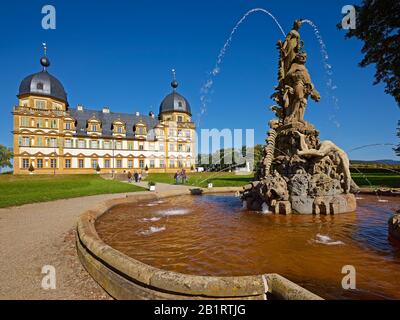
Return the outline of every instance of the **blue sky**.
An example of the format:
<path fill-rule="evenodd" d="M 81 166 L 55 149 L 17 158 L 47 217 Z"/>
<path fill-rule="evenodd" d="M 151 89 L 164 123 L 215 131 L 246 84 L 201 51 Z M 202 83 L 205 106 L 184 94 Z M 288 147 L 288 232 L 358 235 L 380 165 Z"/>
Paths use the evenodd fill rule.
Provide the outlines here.
<path fill-rule="evenodd" d="M 52 65 L 48 70 L 62 81 L 68 93 L 71 107 L 81 103 L 89 108 L 99 109 L 107 104 L 112 111 L 148 113 L 151 109 L 156 112 L 163 97 L 170 92 L 171 69 L 176 68 L 180 85 L 179 90 L 191 103 L 196 122 L 200 108 L 200 90 L 214 66 L 218 53 L 236 23 L 245 12 L 254 7 L 262 7 L 272 12 L 286 31 L 290 31 L 294 18 L 310 18 L 318 27 L 326 45 L 333 71 L 333 81 L 338 88 L 333 93 L 339 100 L 337 111 L 326 92 L 326 79 L 318 43 L 310 26 L 304 25 L 301 30 L 308 56 L 308 66 L 314 82 L 323 97 L 319 104 L 310 102 L 305 118 L 321 130 L 321 139 L 331 139 L 347 151 L 359 146 L 378 143 L 397 144 L 396 129 L 400 111 L 392 97 L 385 94 L 383 85 L 373 86 L 374 67 L 361 69 L 356 65 L 361 59 L 361 41 L 344 39 L 344 32 L 336 29 L 336 25 L 341 19 L 341 9 L 348 1 L 334 1 L 300 0 L 296 1 L 254 0 L 184 0 L 168 1 L 154 0 L 110 1 L 92 0 L 48 1 L 22 0 L 2 2 L 0 16 L 1 49 L 0 98 L 1 115 L 0 120 L 0 143 L 12 146 L 12 107 L 17 101 L 16 96 L 20 82 L 26 75 L 40 71 L 39 59 L 42 54 L 41 43 L 47 41 Z M 201 128 L 255 128 L 255 143 L 264 143 L 268 120 L 273 116 L 267 107 L 273 104 L 269 98 L 276 84 L 277 60 L 276 41 L 282 38 L 280 31 L 269 17 L 258 13 L 249 18 L 238 31 L 221 67 L 221 73 L 216 77 L 206 112 L 201 118 Z M 397 159 L 390 146 L 363 149 L 349 154 L 352 159 Z M 55 5 L 57 12 L 57 30 L 43 30 L 41 26 L 41 7 L 47 4 Z"/>

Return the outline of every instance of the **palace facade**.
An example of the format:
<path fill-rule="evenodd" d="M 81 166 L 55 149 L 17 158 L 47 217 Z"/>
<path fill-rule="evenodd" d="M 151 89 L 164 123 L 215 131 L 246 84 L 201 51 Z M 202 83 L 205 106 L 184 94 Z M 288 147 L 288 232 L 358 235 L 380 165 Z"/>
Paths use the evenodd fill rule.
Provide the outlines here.
<path fill-rule="evenodd" d="M 183 167 L 187 170 L 194 169 L 195 163 L 195 125 L 191 119 L 191 109 L 188 101 L 176 91 L 178 84 L 175 79 L 171 84 L 173 90 L 161 103 L 158 116 L 151 112 L 147 115 L 112 112 L 107 106 L 99 110 L 91 110 L 80 104 L 75 108 L 70 108 L 65 90 L 61 82 L 48 72 L 49 60 L 46 56 L 41 59 L 42 71 L 29 76 L 21 82 L 18 95 L 19 103 L 13 109 L 14 174 L 29 174 L 32 170 L 36 174 L 83 174 L 100 172 L 105 173 L 121 173 L 130 171 L 171 172 Z"/>

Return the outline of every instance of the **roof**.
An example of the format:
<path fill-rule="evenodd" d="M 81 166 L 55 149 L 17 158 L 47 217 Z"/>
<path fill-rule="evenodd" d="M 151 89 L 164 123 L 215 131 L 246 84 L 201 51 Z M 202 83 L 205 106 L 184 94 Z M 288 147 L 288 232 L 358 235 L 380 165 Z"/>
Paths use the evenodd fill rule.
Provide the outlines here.
<path fill-rule="evenodd" d="M 188 114 L 191 115 L 191 108 L 189 103 L 186 98 L 185 98 L 174 90 L 173 92 L 165 97 L 161 103 L 159 112 L 160 114 L 164 112 L 183 112 Z"/>
<path fill-rule="evenodd" d="M 102 132 L 102 137 L 113 137 L 112 124 L 116 121 L 121 121 L 125 124 L 126 130 L 126 137 L 134 138 L 135 134 L 133 130 L 135 125 L 141 122 L 146 125 L 147 129 L 153 129 L 159 124 L 158 120 L 149 116 L 124 113 L 115 113 L 113 112 L 105 113 L 102 111 L 86 109 L 80 110 L 70 108 L 69 113 L 72 118 L 76 120 L 76 131 L 78 136 L 87 136 L 87 124 L 89 119 L 95 118 L 101 122 Z M 154 139 L 154 136 L 148 136 L 148 139 Z"/>
<path fill-rule="evenodd" d="M 21 83 L 19 88 L 19 92 L 18 97 L 27 94 L 35 94 L 48 97 L 54 98 L 60 100 L 68 105 L 67 95 L 63 86 L 61 82 L 56 78 L 50 74 L 45 70 L 41 71 L 41 72 L 30 75 L 23 79 Z"/>

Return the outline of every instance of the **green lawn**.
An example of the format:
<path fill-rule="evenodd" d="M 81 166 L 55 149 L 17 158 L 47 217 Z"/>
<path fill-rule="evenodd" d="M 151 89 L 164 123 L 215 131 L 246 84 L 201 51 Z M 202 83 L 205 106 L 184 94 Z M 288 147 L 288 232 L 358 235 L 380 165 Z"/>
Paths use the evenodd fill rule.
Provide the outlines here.
<path fill-rule="evenodd" d="M 0 177 L 0 208 L 14 206 L 31 203 L 78 197 L 92 195 L 142 191 L 144 189 L 131 185 L 116 181 L 105 180 L 97 175 L 40 175 L 18 176 L 3 173 Z"/>
<path fill-rule="evenodd" d="M 400 188 L 400 174 L 398 174 L 387 172 L 389 173 L 352 173 L 353 180 L 361 187 L 372 187 L 395 188 Z"/>
<path fill-rule="evenodd" d="M 186 184 L 201 187 L 206 187 L 209 179 L 215 187 L 236 186 L 242 186 L 250 182 L 253 177 L 252 175 L 238 176 L 233 173 L 222 173 L 205 172 L 201 173 L 188 173 L 189 182 Z M 357 185 L 361 187 L 373 187 L 396 188 L 400 188 L 400 174 L 388 172 L 388 173 L 373 173 L 368 172 L 363 174 L 359 173 L 353 173 L 352 176 Z M 149 174 L 146 180 L 162 183 L 173 184 L 175 183 L 173 176 L 175 174 L 161 173 Z M 367 182 L 371 182 L 371 185 Z"/>
<path fill-rule="evenodd" d="M 199 187 L 207 187 L 208 181 L 212 182 L 214 187 L 229 187 L 242 186 L 248 184 L 252 179 L 254 175 L 236 175 L 233 173 L 227 173 L 204 172 L 200 173 L 187 173 L 188 179 L 187 185 L 191 185 Z M 175 182 L 174 177 L 174 173 L 150 173 L 146 179 L 146 181 L 152 181 L 161 183 L 174 184 Z"/>

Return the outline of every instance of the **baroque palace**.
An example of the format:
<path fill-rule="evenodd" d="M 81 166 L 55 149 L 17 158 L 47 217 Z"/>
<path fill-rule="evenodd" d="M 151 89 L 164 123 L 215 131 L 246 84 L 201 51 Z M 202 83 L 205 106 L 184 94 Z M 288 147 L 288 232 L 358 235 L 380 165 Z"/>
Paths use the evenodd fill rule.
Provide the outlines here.
<path fill-rule="evenodd" d="M 189 170 L 195 167 L 195 125 L 191 119 L 191 109 L 187 100 L 176 91 L 178 84 L 175 77 L 171 84 L 172 92 L 161 101 L 158 117 L 151 111 L 148 115 L 120 113 L 111 112 L 107 106 L 99 110 L 90 110 L 81 105 L 71 109 L 68 104 L 67 95 L 61 82 L 48 72 L 50 62 L 46 55 L 39 60 L 44 70 L 27 77 L 21 82 L 18 96 L 19 104 L 13 108 L 14 164 L 14 174 L 28 174 L 33 168 L 35 174 L 76 174 L 100 172 L 105 173 L 122 173 L 130 171 L 171 172 L 183 168 Z"/>

